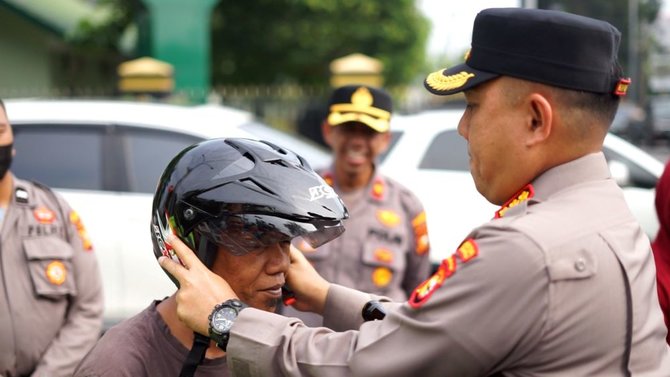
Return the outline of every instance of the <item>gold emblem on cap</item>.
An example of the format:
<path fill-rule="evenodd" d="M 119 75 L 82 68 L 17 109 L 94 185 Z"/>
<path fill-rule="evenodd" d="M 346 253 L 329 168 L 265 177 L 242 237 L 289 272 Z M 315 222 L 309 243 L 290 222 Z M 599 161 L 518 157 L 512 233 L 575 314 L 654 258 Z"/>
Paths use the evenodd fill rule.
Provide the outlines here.
<path fill-rule="evenodd" d="M 369 90 L 365 87 L 360 87 L 352 94 L 351 99 L 351 103 L 357 106 L 368 107 L 372 105 L 374 101 L 373 97 Z"/>
<path fill-rule="evenodd" d="M 469 79 L 476 76 L 474 74 L 463 71 L 453 75 L 445 76 L 442 74 L 442 70 L 431 73 L 426 79 L 426 84 L 431 88 L 437 91 L 444 91 L 456 89 L 464 86 Z"/>

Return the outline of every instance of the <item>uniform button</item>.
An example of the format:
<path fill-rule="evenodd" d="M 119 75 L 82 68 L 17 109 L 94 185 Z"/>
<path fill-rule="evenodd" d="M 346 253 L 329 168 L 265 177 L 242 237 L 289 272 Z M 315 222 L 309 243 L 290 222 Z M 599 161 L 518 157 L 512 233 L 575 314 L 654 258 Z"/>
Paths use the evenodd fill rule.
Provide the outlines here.
<path fill-rule="evenodd" d="M 577 259 L 574 265 L 575 269 L 580 272 L 584 271 L 586 267 L 586 264 L 584 259 L 582 258 L 578 258 L 580 259 Z"/>

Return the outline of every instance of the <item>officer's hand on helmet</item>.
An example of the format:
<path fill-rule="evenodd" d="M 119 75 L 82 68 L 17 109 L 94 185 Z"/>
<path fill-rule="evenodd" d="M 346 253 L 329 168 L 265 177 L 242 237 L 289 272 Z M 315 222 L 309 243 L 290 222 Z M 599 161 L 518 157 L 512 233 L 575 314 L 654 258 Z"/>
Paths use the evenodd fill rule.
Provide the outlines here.
<path fill-rule="evenodd" d="M 208 317 L 216 305 L 232 298 L 237 298 L 234 292 L 226 281 L 206 268 L 194 253 L 176 236 L 170 235 L 168 241 L 183 264 L 183 266 L 164 256 L 159 258 L 159 265 L 179 281 L 180 287 L 176 295 L 177 309 L 178 318 L 193 330 L 204 335 L 208 335 Z"/>
<path fill-rule="evenodd" d="M 286 276 L 287 282 L 294 294 L 296 301 L 292 304 L 297 310 L 306 311 L 322 314 L 324 310 L 327 295 L 330 283 L 320 276 L 311 264 L 297 248 L 291 246 L 290 253 L 290 265 Z"/>

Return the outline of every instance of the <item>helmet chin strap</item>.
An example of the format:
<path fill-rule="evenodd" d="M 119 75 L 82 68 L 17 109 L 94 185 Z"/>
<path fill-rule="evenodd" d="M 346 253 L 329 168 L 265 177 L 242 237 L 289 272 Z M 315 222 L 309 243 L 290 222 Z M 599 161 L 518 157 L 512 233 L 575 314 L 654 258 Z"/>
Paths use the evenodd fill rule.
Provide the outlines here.
<path fill-rule="evenodd" d="M 179 377 L 193 377 L 197 368 L 203 361 L 205 357 L 206 351 L 209 346 L 210 342 L 210 338 L 194 331 L 194 341 L 191 349 L 182 367 Z"/>
<path fill-rule="evenodd" d="M 203 361 L 207 350 L 210 344 L 210 337 L 194 332 L 194 340 L 190 351 L 182 367 L 179 377 L 193 377 L 197 368 Z M 209 269 L 214 261 L 215 252 L 214 252 L 208 248 L 208 243 L 204 237 L 201 237 L 198 247 L 198 255 L 203 258 L 203 262 Z"/>

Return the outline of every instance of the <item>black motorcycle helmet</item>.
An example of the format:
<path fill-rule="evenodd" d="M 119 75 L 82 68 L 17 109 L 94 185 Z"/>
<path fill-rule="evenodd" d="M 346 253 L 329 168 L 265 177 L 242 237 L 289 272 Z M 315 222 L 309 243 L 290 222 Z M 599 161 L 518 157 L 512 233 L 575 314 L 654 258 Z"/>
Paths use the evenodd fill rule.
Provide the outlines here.
<path fill-rule="evenodd" d="M 240 255 L 276 242 L 285 241 L 301 236 L 313 247 L 317 247 L 339 236 L 345 230 L 341 221 L 349 217 L 342 201 L 332 189 L 309 165 L 302 157 L 288 150 L 268 142 L 237 138 L 206 140 L 186 148 L 173 158 L 164 171 L 158 183 L 152 206 L 151 235 L 156 258 L 164 255 L 179 261 L 166 240 L 168 234 L 172 232 L 194 251 L 207 267 L 211 267 L 219 245 L 223 246 L 231 253 Z M 178 286 L 176 279 L 168 275 Z"/>

